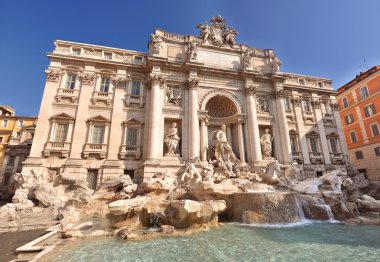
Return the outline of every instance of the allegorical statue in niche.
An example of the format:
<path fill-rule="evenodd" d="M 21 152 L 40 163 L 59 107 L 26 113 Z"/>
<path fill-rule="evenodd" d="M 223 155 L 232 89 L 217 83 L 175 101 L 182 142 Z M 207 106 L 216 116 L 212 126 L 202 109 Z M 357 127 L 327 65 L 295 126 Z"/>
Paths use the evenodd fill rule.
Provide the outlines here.
<path fill-rule="evenodd" d="M 166 155 L 178 155 L 179 153 L 179 144 L 180 138 L 178 134 L 177 126 L 176 122 L 172 123 L 172 127 L 168 130 L 165 136 L 164 141 L 167 147 L 167 151 Z"/>
<path fill-rule="evenodd" d="M 263 134 L 260 140 L 262 150 L 262 154 L 264 159 L 272 159 L 272 142 L 274 138 L 270 133 L 269 135 L 269 129 L 265 129 L 265 134 Z"/>
<path fill-rule="evenodd" d="M 215 144 L 215 155 L 217 160 L 221 160 L 225 162 L 234 162 L 238 161 L 238 160 L 232 150 L 232 149 L 227 140 L 226 133 L 226 125 L 222 125 L 220 130 L 214 131 L 212 134 L 212 139 Z"/>

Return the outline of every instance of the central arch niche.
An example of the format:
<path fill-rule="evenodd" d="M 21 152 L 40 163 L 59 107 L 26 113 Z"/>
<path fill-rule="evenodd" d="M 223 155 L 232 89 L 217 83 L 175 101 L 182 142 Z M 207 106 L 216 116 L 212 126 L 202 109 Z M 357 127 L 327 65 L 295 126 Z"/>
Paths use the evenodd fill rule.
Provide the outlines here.
<path fill-rule="evenodd" d="M 208 115 L 213 118 L 225 118 L 233 116 L 238 113 L 236 106 L 233 101 L 231 101 L 228 97 L 220 95 L 219 95 L 212 97 L 207 103 L 205 107 L 205 108 L 208 112 Z"/>

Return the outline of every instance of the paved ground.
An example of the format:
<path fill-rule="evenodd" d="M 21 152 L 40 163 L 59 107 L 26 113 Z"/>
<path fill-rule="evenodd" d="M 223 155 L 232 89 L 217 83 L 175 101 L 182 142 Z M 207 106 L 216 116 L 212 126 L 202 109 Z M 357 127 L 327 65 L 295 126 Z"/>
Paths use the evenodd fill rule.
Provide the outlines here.
<path fill-rule="evenodd" d="M 11 260 L 16 258 L 16 254 L 14 252 L 15 249 L 29 242 L 46 233 L 47 232 L 43 229 L 37 229 L 39 230 L 22 231 L 14 232 L 10 232 L 0 233 L 0 262 L 7 262 Z"/>

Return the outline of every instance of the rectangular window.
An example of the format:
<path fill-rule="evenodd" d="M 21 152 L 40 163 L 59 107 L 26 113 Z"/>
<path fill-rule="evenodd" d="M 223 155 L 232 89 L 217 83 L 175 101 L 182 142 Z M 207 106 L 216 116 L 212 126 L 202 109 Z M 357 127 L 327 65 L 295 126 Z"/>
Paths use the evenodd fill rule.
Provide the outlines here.
<path fill-rule="evenodd" d="M 299 79 L 299 84 L 301 85 L 305 85 L 305 80 L 303 79 Z"/>
<path fill-rule="evenodd" d="M 310 143 L 311 149 L 314 155 L 315 154 L 319 152 L 318 147 L 318 143 L 317 138 L 310 138 L 309 141 L 310 139 Z"/>
<path fill-rule="evenodd" d="M 293 153 L 296 152 L 297 152 L 297 140 L 295 136 L 293 135 L 294 136 L 290 136 L 291 150 Z"/>
<path fill-rule="evenodd" d="M 91 189 L 95 190 L 97 186 L 98 174 L 98 170 L 96 169 L 88 169 L 87 176 L 86 181 L 87 179 L 88 187 Z"/>
<path fill-rule="evenodd" d="M 345 123 L 346 125 L 350 124 L 354 122 L 354 119 L 352 114 L 349 114 L 344 117 Z"/>
<path fill-rule="evenodd" d="M 105 93 L 109 92 L 110 78 L 108 77 L 102 77 L 101 80 L 100 92 L 104 92 Z"/>
<path fill-rule="evenodd" d="M 376 111 L 374 104 L 370 104 L 372 105 L 369 105 L 365 107 L 364 108 L 364 112 L 366 117 L 368 117 L 373 115 L 377 112 Z"/>
<path fill-rule="evenodd" d="M 289 104 L 289 99 L 287 98 L 285 98 L 283 99 L 284 103 L 285 111 L 288 112 L 292 111 L 291 110 L 290 103 Z"/>
<path fill-rule="evenodd" d="M 138 129 L 136 128 L 127 128 L 127 146 L 137 146 L 137 139 Z"/>
<path fill-rule="evenodd" d="M 342 100 L 343 104 L 343 107 L 346 108 L 349 106 L 348 100 L 345 96 Z"/>
<path fill-rule="evenodd" d="M 19 120 L 17 126 L 19 127 L 23 127 L 24 125 L 24 121 L 23 120 Z"/>
<path fill-rule="evenodd" d="M 21 136 L 21 132 L 19 131 L 17 132 L 16 133 L 16 138 L 20 138 Z"/>
<path fill-rule="evenodd" d="M 362 151 L 356 151 L 355 153 L 356 159 L 363 159 L 363 155 Z"/>
<path fill-rule="evenodd" d="M 137 81 L 132 81 L 132 86 L 131 95 L 134 96 L 140 96 L 140 92 L 141 82 Z"/>
<path fill-rule="evenodd" d="M 351 131 L 350 134 L 350 138 L 352 143 L 358 142 L 357 141 L 357 139 L 355 131 Z"/>
<path fill-rule="evenodd" d="M 104 53 L 104 58 L 108 60 L 112 60 L 112 53 L 107 53 L 109 52 L 105 53 L 107 52 Z"/>
<path fill-rule="evenodd" d="M 81 55 L 81 49 L 79 48 L 73 48 L 73 55 L 77 55 L 77 56 Z"/>
<path fill-rule="evenodd" d="M 338 140 L 334 138 L 329 140 L 331 141 L 330 142 L 332 153 L 339 153 L 338 146 Z"/>
<path fill-rule="evenodd" d="M 303 109 L 305 112 L 311 112 L 309 102 L 305 100 L 302 101 Z"/>
<path fill-rule="evenodd" d="M 379 128 L 378 124 L 376 123 L 374 123 L 370 125 L 371 127 L 372 135 L 374 136 L 378 136 L 380 135 Z"/>
<path fill-rule="evenodd" d="M 142 64 L 143 60 L 143 58 L 139 56 L 136 56 L 134 59 L 134 64 Z"/>
<path fill-rule="evenodd" d="M 3 137 L 0 137 L 0 143 L 3 143 Z"/>
<path fill-rule="evenodd" d="M 376 147 L 375 149 L 374 147 L 375 154 L 376 156 L 380 156 L 380 147 Z"/>
<path fill-rule="evenodd" d="M 66 141 L 68 126 L 68 124 L 56 124 L 54 137 L 54 141 L 57 142 L 62 142 Z"/>
<path fill-rule="evenodd" d="M 93 126 L 92 137 L 92 144 L 103 144 L 104 127 L 105 126 Z"/>
<path fill-rule="evenodd" d="M 73 89 L 75 88 L 76 76 L 75 74 L 68 74 L 67 76 L 65 88 L 68 89 Z"/>
<path fill-rule="evenodd" d="M 361 88 L 360 88 L 359 92 L 360 92 L 361 99 L 364 99 L 368 97 L 369 95 L 368 90 L 366 86 L 365 86 Z"/>
<path fill-rule="evenodd" d="M 3 128 L 6 128 L 8 123 L 8 120 L 3 120 L 2 125 Z"/>

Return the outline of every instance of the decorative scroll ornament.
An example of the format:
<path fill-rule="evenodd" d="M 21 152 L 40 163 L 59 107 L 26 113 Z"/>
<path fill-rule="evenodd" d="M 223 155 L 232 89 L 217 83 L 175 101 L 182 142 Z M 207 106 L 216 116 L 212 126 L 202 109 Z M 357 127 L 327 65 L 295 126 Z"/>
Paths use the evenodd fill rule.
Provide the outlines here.
<path fill-rule="evenodd" d="M 165 83 L 165 79 L 158 75 L 153 75 L 149 77 L 148 77 L 145 82 L 145 86 L 148 88 L 150 88 L 154 85 L 159 85 L 161 89 L 163 87 Z"/>
<path fill-rule="evenodd" d="M 315 108 L 320 108 L 320 103 L 322 103 L 318 100 L 312 100 L 311 103 L 312 107 Z"/>
<path fill-rule="evenodd" d="M 216 17 L 212 17 L 210 21 L 210 26 L 207 21 L 203 24 L 198 24 L 196 27 L 200 29 L 200 36 L 204 43 L 208 41 L 214 45 L 218 46 L 229 45 L 232 47 L 235 43 L 235 38 L 238 33 L 233 27 L 227 27 L 225 20 L 220 15 Z"/>
<path fill-rule="evenodd" d="M 248 95 L 255 95 L 257 91 L 257 87 L 252 85 L 247 85 L 244 90 L 245 94 Z"/>
<path fill-rule="evenodd" d="M 198 88 L 199 80 L 197 79 L 190 79 L 184 84 L 190 89 L 196 89 Z"/>
<path fill-rule="evenodd" d="M 80 75 L 82 84 L 91 85 L 93 85 L 95 82 L 95 75 L 93 74 L 88 73 L 84 73 Z"/>
<path fill-rule="evenodd" d="M 187 50 L 188 56 L 190 61 L 195 61 L 197 58 L 198 51 L 197 44 L 194 42 L 190 43 L 189 42 Z"/>
<path fill-rule="evenodd" d="M 199 119 L 200 121 L 205 123 L 207 126 L 209 123 L 209 116 L 200 116 Z"/>
<path fill-rule="evenodd" d="M 151 41 L 150 42 L 152 47 L 153 53 L 153 54 L 158 55 L 159 55 L 160 50 L 162 46 L 161 45 L 162 41 L 163 41 L 159 35 L 157 35 L 151 34 L 150 39 Z"/>
<path fill-rule="evenodd" d="M 62 73 L 58 70 L 46 70 L 45 72 L 46 76 L 46 80 L 55 82 L 59 81 L 61 74 Z"/>
<path fill-rule="evenodd" d="M 301 98 L 297 97 L 294 97 L 291 99 L 295 107 L 296 106 L 301 106 L 301 100 L 302 102 Z"/>

